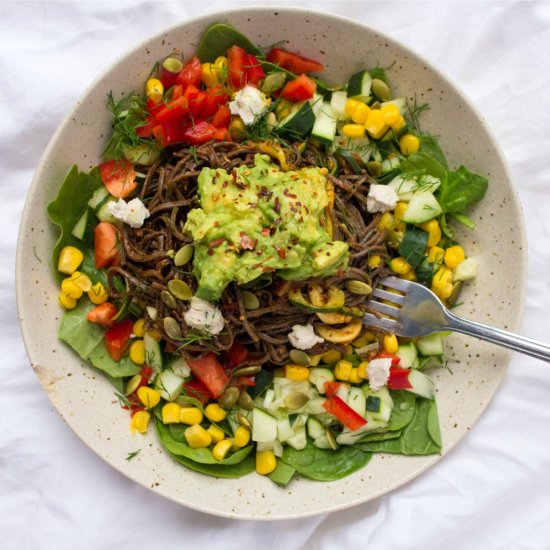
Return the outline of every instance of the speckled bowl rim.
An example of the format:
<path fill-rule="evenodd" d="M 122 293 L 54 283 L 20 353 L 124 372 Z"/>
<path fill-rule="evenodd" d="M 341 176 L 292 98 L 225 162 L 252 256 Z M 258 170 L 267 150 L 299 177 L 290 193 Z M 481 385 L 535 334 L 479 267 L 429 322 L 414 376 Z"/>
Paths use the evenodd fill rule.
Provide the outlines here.
<path fill-rule="evenodd" d="M 466 95 L 440 70 L 435 68 L 409 47 L 373 28 L 336 14 L 317 10 L 276 6 L 268 7 L 263 6 L 234 8 L 215 13 L 211 12 L 170 26 L 130 48 L 116 59 L 113 63 L 86 88 L 80 98 L 86 97 L 103 77 L 115 66 L 128 56 L 154 40 L 171 33 L 178 28 L 190 25 L 203 25 L 215 16 L 220 20 L 242 14 L 246 15 L 273 12 L 290 12 L 302 17 L 306 16 L 328 18 L 378 36 L 392 44 L 407 51 L 410 57 L 423 64 L 449 88 L 453 90 L 470 111 L 476 115 L 479 123 L 496 151 L 507 181 L 510 202 L 517 215 L 517 239 L 522 255 L 519 270 L 519 293 L 517 303 L 517 314 L 511 328 L 517 330 L 521 322 L 525 302 L 527 253 L 525 228 L 521 204 L 502 152 L 490 129 Z M 17 302 L 23 339 L 32 365 L 40 364 L 40 353 L 35 354 L 31 344 L 32 332 L 22 305 L 22 297 L 26 290 L 25 278 L 21 276 L 25 251 L 24 244 L 25 238 L 24 234 L 32 219 L 32 213 L 29 206 L 30 200 L 40 182 L 41 168 L 62 136 L 66 127 L 79 105 L 79 100 L 65 117 L 52 137 L 39 162 L 28 193 L 20 224 L 16 260 L 16 284 Z M 397 482 L 367 497 L 336 505 L 327 504 L 323 509 L 308 510 L 304 509 L 301 513 L 283 514 L 273 517 L 267 516 L 236 513 L 200 505 L 161 491 L 156 492 L 178 503 L 199 511 L 223 517 L 258 520 L 278 520 L 295 519 L 348 508 L 369 501 L 392 491 L 414 479 L 441 459 L 465 434 L 452 444 L 443 455 L 435 455 L 426 460 L 421 468 L 414 469 L 410 475 L 404 476 Z M 52 401 L 55 407 L 66 422 L 82 441 L 102 458 L 124 475 L 147 488 L 152 489 L 146 483 L 123 467 L 114 463 L 103 456 L 100 449 L 96 448 L 87 433 L 82 433 L 73 422 L 64 416 L 60 406 Z M 504 369 L 489 398 L 479 407 L 473 420 L 477 420 L 489 404 L 503 377 Z M 508 353 L 505 368 L 509 362 L 510 355 Z"/>

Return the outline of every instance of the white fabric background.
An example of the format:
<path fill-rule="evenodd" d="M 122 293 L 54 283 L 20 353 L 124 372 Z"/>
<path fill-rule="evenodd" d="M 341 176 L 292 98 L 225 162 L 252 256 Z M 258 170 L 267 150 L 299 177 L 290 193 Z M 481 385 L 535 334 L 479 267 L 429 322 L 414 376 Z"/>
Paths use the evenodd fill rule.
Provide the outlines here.
<path fill-rule="evenodd" d="M 260 523 L 221 519 L 188 510 L 151 493 L 118 474 L 82 444 L 53 409 L 29 365 L 19 333 L 14 288 L 14 259 L 20 214 L 35 167 L 57 125 L 88 84 L 117 57 L 134 46 L 138 41 L 175 23 L 208 12 L 231 7 L 230 2 L 0 2 L 0 159 L 1 163 L 0 248 L 0 549 L 219 548 L 223 550 L 261 547 L 265 549 L 333 548 L 436 549 L 537 549 L 550 548 L 550 365 L 517 354 L 494 401 L 468 436 L 430 471 L 390 495 L 349 510 L 296 521 Z M 524 207 L 529 239 L 528 292 L 522 333 L 550 342 L 550 213 L 550 4 L 543 2 L 314 2 L 302 0 L 301 5 L 348 16 L 376 28 L 409 46 L 456 82 L 485 116 L 508 161 Z"/>

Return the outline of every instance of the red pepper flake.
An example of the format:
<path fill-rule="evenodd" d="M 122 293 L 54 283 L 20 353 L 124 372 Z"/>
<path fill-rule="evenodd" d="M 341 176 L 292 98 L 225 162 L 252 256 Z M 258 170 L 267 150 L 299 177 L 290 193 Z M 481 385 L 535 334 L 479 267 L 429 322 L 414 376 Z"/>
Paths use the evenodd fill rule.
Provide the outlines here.
<path fill-rule="evenodd" d="M 211 249 L 220 246 L 225 240 L 225 238 L 221 237 L 217 239 L 215 239 L 213 240 L 208 243 L 208 247 Z"/>
<path fill-rule="evenodd" d="M 240 245 L 243 250 L 254 250 L 255 247 L 257 243 L 257 241 L 252 239 L 247 235 L 243 232 L 240 233 L 241 236 Z"/>
<path fill-rule="evenodd" d="M 320 226 L 323 227 L 324 227 L 325 223 L 324 217 L 320 217 L 319 220 Z"/>
<path fill-rule="evenodd" d="M 213 249 L 208 249 L 207 252 L 208 255 L 210 256 L 214 254 L 214 253 Z"/>
<path fill-rule="evenodd" d="M 276 245 L 275 248 L 279 257 L 282 259 L 285 259 L 286 257 L 286 250 L 284 247 L 280 247 Z"/>
<path fill-rule="evenodd" d="M 222 183 L 222 188 L 225 188 L 229 186 L 227 185 L 229 185 L 227 181 L 224 181 L 223 185 Z"/>
<path fill-rule="evenodd" d="M 261 231 L 262 235 L 266 237 L 270 235 L 271 231 L 272 230 L 268 227 L 263 227 Z"/>
<path fill-rule="evenodd" d="M 280 225 L 282 222 L 283 221 L 282 218 L 278 218 L 274 220 L 273 225 L 276 226 Z"/>
<path fill-rule="evenodd" d="M 277 198 L 276 196 L 274 206 L 274 211 L 278 214 L 280 214 L 281 208 L 280 200 L 278 196 Z"/>
<path fill-rule="evenodd" d="M 289 191 L 286 187 L 283 192 L 284 195 L 290 198 L 297 198 L 297 195 L 289 192 Z"/>

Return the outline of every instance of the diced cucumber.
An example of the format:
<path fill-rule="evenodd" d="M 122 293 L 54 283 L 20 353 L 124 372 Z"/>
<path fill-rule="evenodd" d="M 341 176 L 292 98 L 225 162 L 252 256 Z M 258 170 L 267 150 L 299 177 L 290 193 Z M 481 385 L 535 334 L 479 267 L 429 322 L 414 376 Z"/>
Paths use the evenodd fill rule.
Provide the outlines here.
<path fill-rule="evenodd" d="M 420 358 L 417 356 L 413 362 L 410 368 L 412 369 L 416 369 L 420 368 Z"/>
<path fill-rule="evenodd" d="M 112 197 L 109 193 L 105 187 L 100 187 L 95 191 L 90 199 L 89 198 L 88 205 L 96 212 L 108 199 Z"/>
<path fill-rule="evenodd" d="M 326 400 L 324 397 L 315 397 L 310 399 L 306 406 L 304 410 L 313 415 L 318 415 L 323 413 L 327 410 L 323 406 Z"/>
<path fill-rule="evenodd" d="M 277 419 L 277 439 L 282 442 L 286 441 L 294 435 L 294 430 L 290 424 L 288 416 Z"/>
<path fill-rule="evenodd" d="M 330 444 L 328 439 L 326 433 L 323 433 L 321 436 L 313 440 L 313 445 L 318 448 L 323 449 L 331 449 L 332 447 Z"/>
<path fill-rule="evenodd" d="M 117 225 L 121 223 L 119 219 L 113 216 L 110 211 L 108 205 L 117 201 L 116 197 L 111 197 L 100 206 L 96 211 L 96 216 L 100 222 L 106 222 L 111 223 Z"/>
<path fill-rule="evenodd" d="M 337 396 L 345 402 L 347 402 L 350 390 L 350 385 L 346 383 L 341 383 L 338 387 L 335 394 Z"/>
<path fill-rule="evenodd" d="M 348 406 L 356 412 L 362 417 L 365 417 L 366 411 L 366 402 L 367 398 L 365 394 L 360 387 L 350 387 L 348 395 L 346 402 Z"/>
<path fill-rule="evenodd" d="M 380 413 L 381 405 L 382 402 L 380 397 L 371 395 L 369 395 L 366 399 L 366 410 L 370 412 L 376 413 Z"/>
<path fill-rule="evenodd" d="M 173 373 L 182 378 L 188 378 L 191 374 L 191 370 L 188 364 L 186 359 L 182 356 L 173 358 L 168 362 L 167 369 L 171 370 Z"/>
<path fill-rule="evenodd" d="M 283 453 L 283 446 L 277 439 L 267 442 L 258 442 L 256 448 L 258 452 L 269 450 L 272 450 L 276 457 L 281 457 Z"/>
<path fill-rule="evenodd" d="M 409 381 L 412 386 L 413 387 L 406 390 L 415 394 L 428 399 L 434 399 L 435 391 L 435 386 L 431 379 L 417 369 L 412 369 L 409 374 Z"/>
<path fill-rule="evenodd" d="M 370 99 L 370 95 L 372 82 L 372 78 L 370 74 L 366 69 L 352 75 L 347 85 L 347 93 L 348 97 L 364 101 L 368 101 Z"/>
<path fill-rule="evenodd" d="M 400 358 L 399 367 L 406 368 L 411 368 L 418 355 L 418 350 L 413 342 L 407 342 L 409 343 L 399 345 L 395 355 Z"/>
<path fill-rule="evenodd" d="M 325 394 L 325 382 L 333 382 L 335 379 L 333 371 L 329 369 L 320 367 L 314 367 L 309 369 L 309 381 L 316 387 L 319 394 Z"/>
<path fill-rule="evenodd" d="M 385 422 L 380 420 L 368 419 L 367 424 L 364 425 L 357 430 L 352 431 L 346 428 L 336 437 L 336 442 L 341 445 L 353 445 L 359 441 L 362 436 L 366 433 L 373 431 L 378 430 L 387 426 L 387 421 Z"/>
<path fill-rule="evenodd" d="M 252 419 L 252 440 L 256 442 L 267 442 L 275 440 L 277 437 L 277 432 L 278 424 L 276 418 L 261 409 L 255 407 L 253 410 Z"/>
<path fill-rule="evenodd" d="M 408 177 L 406 175 L 399 175 L 389 182 L 388 186 L 394 189 L 398 195 L 400 200 L 405 201 L 410 201 L 413 197 L 414 193 L 420 191 L 428 191 L 433 194 L 441 184 L 441 181 L 437 178 L 427 175 L 425 175 L 419 178 L 415 177 Z"/>
<path fill-rule="evenodd" d="M 157 373 L 161 371 L 163 367 L 163 360 L 161 348 L 160 343 L 153 338 L 146 332 L 143 338 L 144 342 L 145 354 L 145 361 L 147 365 L 153 369 Z"/>
<path fill-rule="evenodd" d="M 310 437 L 315 440 L 325 434 L 325 429 L 323 425 L 317 420 L 310 416 L 307 421 L 307 432 Z"/>
<path fill-rule="evenodd" d="M 166 369 L 155 378 L 155 387 L 160 394 L 162 398 L 168 401 L 174 401 L 180 394 L 184 383 L 184 379 L 176 374 L 171 370 Z"/>
<path fill-rule="evenodd" d="M 128 145 L 123 146 L 122 151 L 123 154 L 126 159 L 133 164 L 148 166 L 152 165 L 160 156 L 160 149 L 152 142 L 150 143 L 132 146 Z"/>
<path fill-rule="evenodd" d="M 394 403 L 386 386 L 376 391 L 374 391 L 366 384 L 362 386 L 362 390 L 368 400 L 368 396 L 377 397 L 380 399 L 380 407 L 378 412 L 372 411 L 366 411 L 364 416 L 366 417 L 369 423 L 373 420 L 388 423 Z"/>
<path fill-rule="evenodd" d="M 382 162 L 382 172 L 385 173 L 399 168 L 400 166 L 400 161 L 398 157 L 394 156 L 386 158 Z"/>
<path fill-rule="evenodd" d="M 330 104 L 335 115 L 338 120 L 344 120 L 348 117 L 345 112 L 345 107 L 347 100 L 347 91 L 334 91 L 331 97 Z"/>
<path fill-rule="evenodd" d="M 444 351 L 443 339 L 443 335 L 437 332 L 420 338 L 419 337 L 416 341 L 417 348 L 421 355 L 426 356 L 439 355 L 443 355 Z"/>
<path fill-rule="evenodd" d="M 429 191 L 416 191 L 413 195 L 402 218 L 402 222 L 409 223 L 419 224 L 430 220 L 438 216 L 442 213 L 442 209 L 434 195 Z"/>
<path fill-rule="evenodd" d="M 91 241 L 93 238 L 93 231 L 97 221 L 96 217 L 92 208 L 86 207 L 86 209 L 75 225 L 71 233 L 75 237 L 81 240 L 86 241 Z"/>
<path fill-rule="evenodd" d="M 319 94 L 315 93 L 313 97 L 309 100 L 311 107 L 316 118 L 318 116 L 323 105 L 323 96 Z"/>
<path fill-rule="evenodd" d="M 337 118 L 331 106 L 328 102 L 323 102 L 318 113 L 317 113 L 314 125 L 311 134 L 312 137 L 317 139 L 326 144 L 331 144 L 335 138 L 336 132 Z"/>
<path fill-rule="evenodd" d="M 275 129 L 278 133 L 292 137 L 305 137 L 310 133 L 315 121 L 315 115 L 311 103 L 308 101 L 304 101 L 295 104 L 288 115 L 276 124 Z"/>
<path fill-rule="evenodd" d="M 307 445 L 307 438 L 306 427 L 304 425 L 294 428 L 294 435 L 285 442 L 290 446 L 297 450 L 303 450 Z"/>
<path fill-rule="evenodd" d="M 478 263 L 477 259 L 473 258 L 467 258 L 460 262 L 454 270 L 453 277 L 453 282 L 458 281 L 465 281 L 473 279 L 477 277 L 478 269 Z"/>
<path fill-rule="evenodd" d="M 429 356 L 420 358 L 419 364 L 417 368 L 421 370 L 433 368 L 438 368 L 444 366 L 445 362 L 443 356 L 433 355 Z"/>

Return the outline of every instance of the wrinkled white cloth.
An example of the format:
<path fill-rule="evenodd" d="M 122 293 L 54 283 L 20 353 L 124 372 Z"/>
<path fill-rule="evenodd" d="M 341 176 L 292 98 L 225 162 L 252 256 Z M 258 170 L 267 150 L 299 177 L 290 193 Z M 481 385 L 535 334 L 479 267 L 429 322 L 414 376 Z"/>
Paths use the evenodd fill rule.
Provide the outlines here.
<path fill-rule="evenodd" d="M 19 332 L 14 287 L 15 246 L 20 215 L 35 166 L 58 124 L 92 80 L 142 39 L 182 20 L 234 6 L 226 1 L 195 2 L 110 1 L 106 2 L 0 2 L 0 119 L 1 201 L 0 210 L 0 365 L 0 549 L 118 549 L 134 548 L 285 549 L 379 548 L 388 549 L 545 549 L 550 548 L 550 365 L 515 354 L 505 380 L 484 415 L 462 442 L 430 470 L 391 494 L 352 509 L 301 520 L 261 523 L 221 519 L 183 508 L 131 482 L 96 456 L 76 437 L 55 412 L 29 364 Z M 529 242 L 528 293 L 522 333 L 550 343 L 550 131 L 550 2 L 327 2 L 302 0 L 301 5 L 350 17 L 380 30 L 409 46 L 456 82 L 483 114 L 502 147 L 524 207 Z"/>

